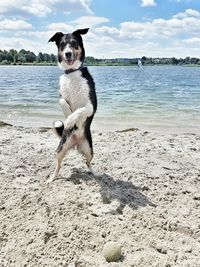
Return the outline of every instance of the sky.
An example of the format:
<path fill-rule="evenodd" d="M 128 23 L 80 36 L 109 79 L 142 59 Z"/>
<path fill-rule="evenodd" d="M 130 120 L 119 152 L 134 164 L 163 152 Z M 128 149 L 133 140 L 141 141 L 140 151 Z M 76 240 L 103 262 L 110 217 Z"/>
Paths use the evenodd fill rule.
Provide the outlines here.
<path fill-rule="evenodd" d="M 96 0 L 11 0 L 3 1 L 0 1 L 0 49 L 8 50 L 12 48 L 17 50 L 24 49 L 32 51 L 36 53 L 40 52 L 47 53 L 57 53 L 56 45 L 47 42 L 57 31 L 67 33 L 83 28 L 90 28 L 89 32 L 83 37 L 86 51 L 86 56 L 92 56 L 96 58 L 136 58 L 144 56 L 149 57 L 172 57 L 183 58 L 188 56 L 200 58 L 200 0 Z"/>

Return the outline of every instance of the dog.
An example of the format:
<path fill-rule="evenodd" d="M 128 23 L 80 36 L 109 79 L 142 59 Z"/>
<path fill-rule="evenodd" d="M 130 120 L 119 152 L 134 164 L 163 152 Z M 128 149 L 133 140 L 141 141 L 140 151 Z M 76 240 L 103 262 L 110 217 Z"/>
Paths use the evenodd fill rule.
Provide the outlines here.
<path fill-rule="evenodd" d="M 47 183 L 52 182 L 58 174 L 63 160 L 67 152 L 71 149 L 76 148 L 85 157 L 87 166 L 92 173 L 94 174 L 91 163 L 93 156 L 93 149 L 92 138 L 90 128 L 94 115 L 97 109 L 97 100 L 95 88 L 95 83 L 87 68 L 83 65 L 85 56 L 85 52 L 83 44 L 82 35 L 84 35 L 88 32 L 89 28 L 84 29 L 79 29 L 71 33 L 65 34 L 61 32 L 57 32 L 50 38 L 49 42 L 55 42 L 58 49 L 58 66 L 65 72 L 60 78 L 60 98 L 59 102 L 65 117 L 65 122 L 59 121 L 54 121 L 54 130 L 60 138 L 60 142 L 56 151 L 56 155 L 57 163 L 56 168 L 52 176 L 48 179 Z"/>

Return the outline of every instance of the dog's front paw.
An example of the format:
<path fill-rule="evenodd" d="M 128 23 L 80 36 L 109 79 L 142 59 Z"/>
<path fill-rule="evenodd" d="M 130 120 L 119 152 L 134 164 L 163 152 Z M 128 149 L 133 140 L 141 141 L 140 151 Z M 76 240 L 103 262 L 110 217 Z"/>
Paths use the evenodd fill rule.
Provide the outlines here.
<path fill-rule="evenodd" d="M 70 129 L 71 129 L 75 126 L 76 122 L 77 124 L 78 116 L 74 115 L 70 115 L 65 122 L 65 128 Z"/>

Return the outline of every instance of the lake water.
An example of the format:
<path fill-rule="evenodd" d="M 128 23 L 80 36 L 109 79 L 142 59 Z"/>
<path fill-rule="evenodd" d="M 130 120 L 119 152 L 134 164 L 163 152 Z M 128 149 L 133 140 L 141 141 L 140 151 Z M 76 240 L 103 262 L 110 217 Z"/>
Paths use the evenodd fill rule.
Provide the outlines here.
<path fill-rule="evenodd" d="M 200 68 L 194 67 L 170 66 L 144 66 L 143 70 L 136 67 L 88 67 L 95 80 L 98 100 L 98 110 L 93 124 L 93 128 L 121 129 L 129 127 L 137 127 L 141 129 L 151 129 L 169 131 L 196 132 L 200 132 Z M 59 76 L 63 73 L 58 67 L 46 66 L 0 66 L 0 120 L 9 122 L 15 125 L 36 126 L 52 126 L 52 122 L 57 119 L 63 119 L 62 111 L 58 103 L 59 97 Z"/>

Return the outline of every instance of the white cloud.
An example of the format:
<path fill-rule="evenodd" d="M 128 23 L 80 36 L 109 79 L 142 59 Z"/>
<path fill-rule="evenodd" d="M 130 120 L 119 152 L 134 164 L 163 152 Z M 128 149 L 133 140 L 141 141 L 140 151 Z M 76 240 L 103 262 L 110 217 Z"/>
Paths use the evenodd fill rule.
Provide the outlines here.
<path fill-rule="evenodd" d="M 110 21 L 109 20 L 109 19 L 104 17 L 90 16 L 83 16 L 71 22 L 77 25 L 79 27 L 83 27 L 81 28 L 88 27 L 94 27 L 100 24 L 102 24 Z"/>
<path fill-rule="evenodd" d="M 83 16 L 78 19 L 66 23 L 60 22 L 52 23 L 38 31 L 31 30 L 21 27 L 21 31 L 10 31 L 10 38 L 0 38 L 0 47 L 7 50 L 11 48 L 32 50 L 36 53 L 40 52 L 56 53 L 58 48 L 53 44 L 48 44 L 47 42 L 56 31 L 71 32 L 78 28 L 86 27 L 90 27 L 89 32 L 83 37 L 86 50 L 86 55 L 90 56 L 111 58 L 120 57 L 140 57 L 144 55 L 148 57 L 170 57 L 174 56 L 179 57 L 191 56 L 196 57 L 200 57 L 200 51 L 199 47 L 200 41 L 200 16 L 198 15 L 199 11 L 195 10 L 189 11 L 182 12 L 184 16 L 179 13 L 169 19 L 155 19 L 151 21 L 127 21 L 123 22 L 117 26 L 113 27 L 108 26 L 109 19 L 104 17 L 90 16 Z M 1 30 L 6 30 L 5 25 L 1 24 Z M 50 0 L 53 2 L 62 0 Z"/>
<path fill-rule="evenodd" d="M 65 33 L 71 32 L 75 30 L 75 28 L 68 24 L 64 23 L 60 22 L 62 23 L 52 23 L 47 26 L 47 30 L 48 29 L 52 31 L 67 32 Z"/>
<path fill-rule="evenodd" d="M 195 17 L 200 18 L 200 12 L 196 10 L 191 9 L 187 9 L 187 10 L 184 11 L 186 12 L 182 12 L 177 14 L 172 17 L 174 18 L 181 19 L 189 17 Z"/>
<path fill-rule="evenodd" d="M 34 0 L 27 1 L 23 0 L 12 0 L 8 1 L 1 1 L 0 4 L 0 13 L 3 14 L 12 14 L 16 16 L 20 15 L 30 14 L 34 15 L 39 16 L 39 17 L 44 16 L 52 12 L 51 8 L 49 7 L 54 3 L 50 3 L 52 2 L 47 0 L 48 1 L 40 0 L 42 1 Z"/>
<path fill-rule="evenodd" d="M 170 19 L 155 19 L 151 21 L 145 22 L 128 21 L 120 24 L 119 27 L 111 27 L 103 25 L 92 30 L 85 39 L 87 47 L 87 51 L 91 51 L 95 57 L 99 57 L 103 55 L 108 58 L 120 56 L 127 57 L 137 57 L 145 55 L 149 57 L 170 57 L 174 56 L 179 57 L 193 56 L 200 57 L 200 50 L 198 50 L 200 40 L 198 36 L 200 35 L 200 17 L 198 17 L 198 11 L 186 11 L 187 16 L 182 17 L 174 16 Z M 193 44 L 191 49 L 188 44 Z M 184 39 L 186 40 L 184 42 L 180 41 Z M 184 38 L 188 36 L 188 39 Z M 122 46 L 125 49 L 121 49 Z"/>
<path fill-rule="evenodd" d="M 34 0 L 29 3 L 27 3 L 21 7 L 21 10 L 25 12 L 39 17 L 43 17 L 51 13 L 52 11 L 51 7 L 47 7 L 49 6 L 43 4 L 43 3 L 38 2 L 37 0 Z"/>
<path fill-rule="evenodd" d="M 34 15 L 39 17 L 43 17 L 51 13 L 63 12 L 64 13 L 71 11 L 79 11 L 77 12 L 83 11 L 87 13 L 92 13 L 91 9 L 90 8 L 90 0 L 28 0 L 30 1 L 22 0 L 11 0 L 7 1 L 1 1 L 0 4 L 0 14 L 7 14 L 17 16 L 21 16 L 29 14 Z"/>
<path fill-rule="evenodd" d="M 122 37 L 126 37 L 135 39 L 139 39 L 144 38 L 146 39 L 158 37 L 156 38 L 166 38 L 182 34 L 200 34 L 200 16 L 199 18 L 195 17 L 186 17 L 181 19 L 173 17 L 173 18 L 168 20 L 162 19 L 157 19 L 153 20 L 150 22 L 134 22 L 136 21 L 129 22 L 125 22 L 121 23 L 120 33 Z"/>
<path fill-rule="evenodd" d="M 143 7 L 156 6 L 156 4 L 155 0 L 142 0 L 142 5 L 141 6 Z"/>
<path fill-rule="evenodd" d="M 19 31 L 24 30 L 29 30 L 33 28 L 32 25 L 22 20 L 17 20 L 5 19 L 0 21 L 0 30 L 7 31 L 11 31 L 9 30 L 13 31 L 15 30 Z"/>
<path fill-rule="evenodd" d="M 115 27 L 101 26 L 103 27 L 96 28 L 95 31 L 97 34 L 101 33 L 99 34 L 112 35 L 119 35 L 120 31 L 116 28 Z"/>
<path fill-rule="evenodd" d="M 85 27 L 93 28 L 94 30 L 95 26 L 105 23 L 109 21 L 109 19 L 104 17 L 90 16 L 83 16 L 79 18 L 68 23 L 59 22 L 57 23 L 52 23 L 47 26 L 47 29 L 52 31 L 52 30 L 56 31 L 71 32 L 79 28 L 87 28 Z M 104 31 L 108 31 L 112 32 L 114 31 L 112 30 L 116 28 L 112 28 L 104 26 L 105 27 L 100 28 L 99 32 L 100 30 L 103 34 Z M 117 32 L 117 29 L 116 30 Z"/>
<path fill-rule="evenodd" d="M 14 48 L 18 50 L 23 49 L 32 51 L 36 53 L 36 54 L 40 51 L 47 52 L 48 50 L 48 53 L 54 52 L 55 53 L 57 51 L 52 49 L 55 47 L 50 47 L 47 42 L 47 44 L 41 43 L 40 41 L 36 41 L 30 40 L 26 38 L 17 38 L 13 37 L 7 38 L 2 37 L 1 39 L 0 37 L 0 45 L 1 49 L 9 50 L 10 49 Z"/>
<path fill-rule="evenodd" d="M 200 38 L 196 37 L 193 38 L 185 39 L 184 38 L 183 43 L 190 45 L 200 45 Z"/>
<path fill-rule="evenodd" d="M 80 2 L 85 9 L 86 10 L 90 13 L 92 14 L 93 13 L 90 8 L 90 6 L 91 0 L 80 0 Z"/>

